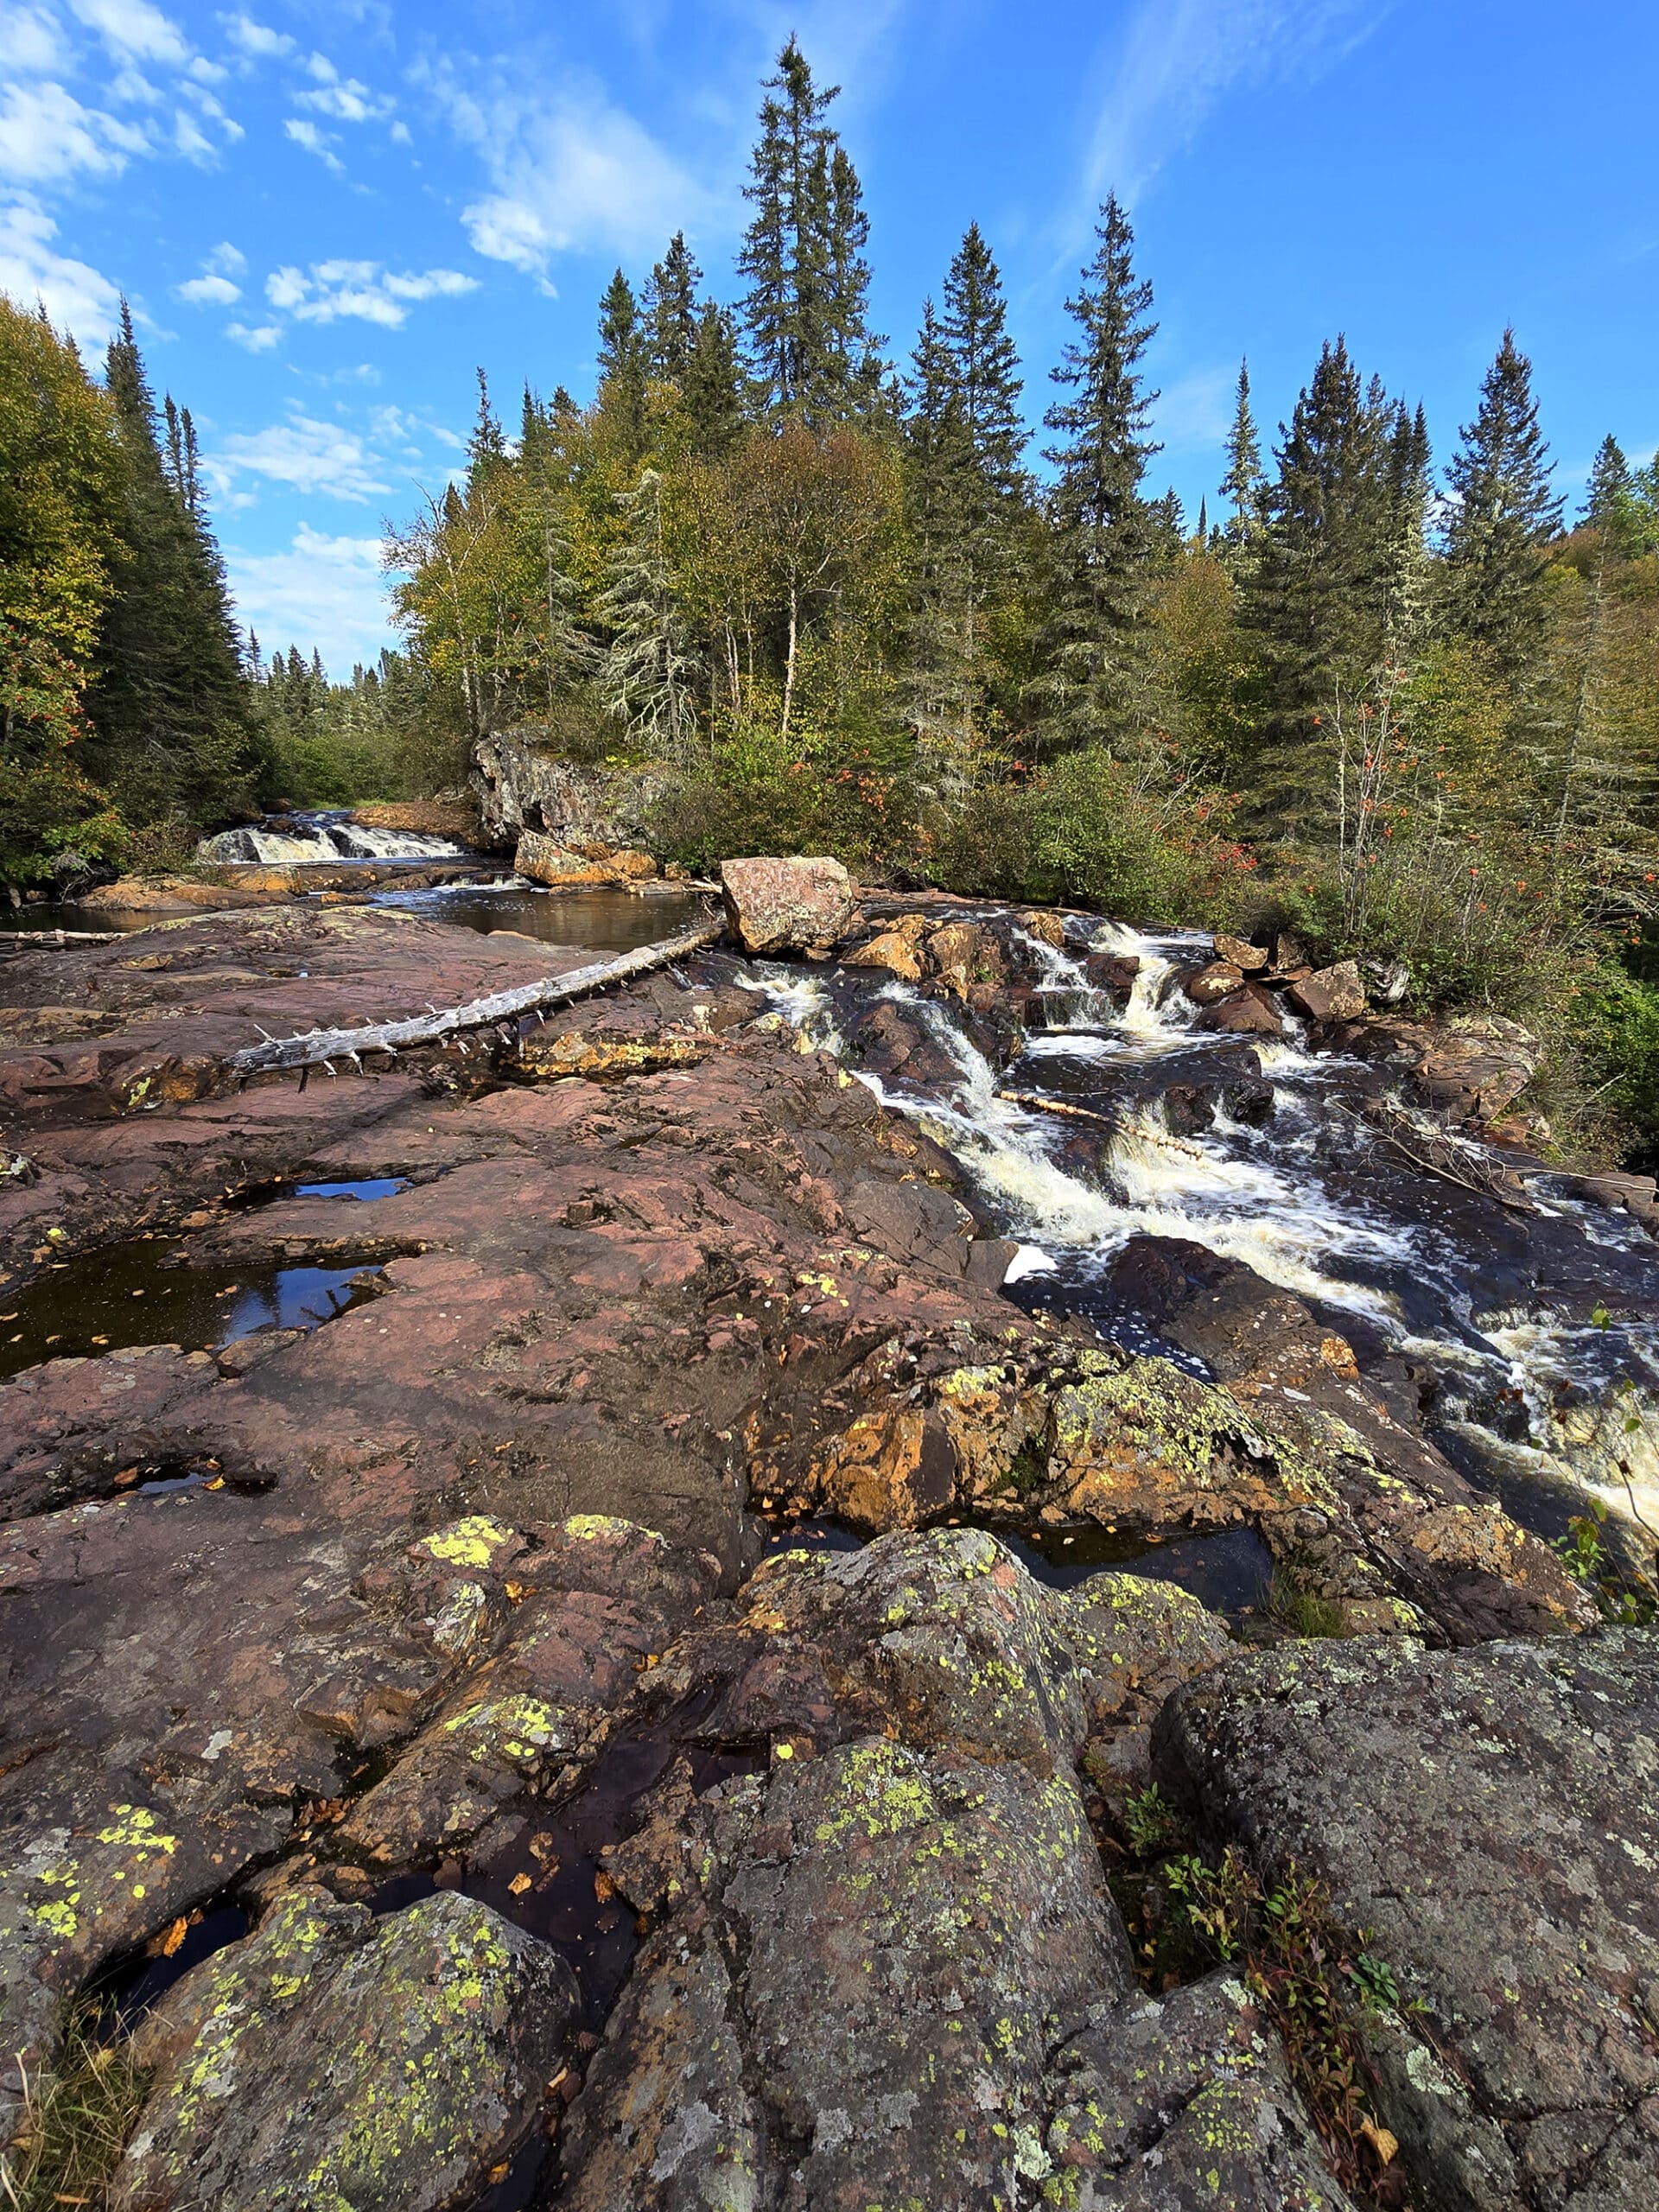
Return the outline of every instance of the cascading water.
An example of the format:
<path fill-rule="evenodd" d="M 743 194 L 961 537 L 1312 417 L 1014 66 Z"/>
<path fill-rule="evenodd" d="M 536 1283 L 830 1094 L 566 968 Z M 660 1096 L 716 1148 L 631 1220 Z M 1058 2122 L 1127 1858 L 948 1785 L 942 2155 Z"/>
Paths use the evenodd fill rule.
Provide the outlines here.
<path fill-rule="evenodd" d="M 1141 1235 L 1194 1242 L 1300 1296 L 1377 1351 L 1401 1353 L 1438 1377 L 1437 1433 L 1468 1470 L 1510 1494 L 1517 1485 L 1551 1493 L 1558 1527 L 1588 1488 L 1616 1512 L 1659 1529 L 1659 1283 L 1651 1243 L 1630 1218 L 1566 1198 L 1547 1177 L 1536 1179 L 1525 1222 L 1487 1200 L 1404 1170 L 1352 1104 L 1379 1084 L 1358 1063 L 1312 1051 L 1295 1026 L 1281 1039 L 1239 1039 L 1202 1028 L 1174 971 L 1211 956 L 1208 938 L 1144 934 L 1112 923 L 1096 930 L 1090 945 L 1138 962 L 1126 1006 L 1094 989 L 1071 953 L 1015 933 L 1036 977 L 1021 1057 L 1001 1077 L 945 1005 L 897 982 L 881 988 L 948 1058 L 957 1074 L 947 1085 L 860 1078 L 960 1158 L 1021 1252 L 1020 1275 L 1044 1273 L 1044 1297 L 1122 1332 L 1122 1314 L 1105 1315 L 1103 1278 L 1128 1240 Z M 835 999 L 821 982 L 781 969 L 764 988 L 809 1047 L 847 1052 L 834 1020 Z M 1203 1118 L 1174 1128 L 1164 1102 L 1174 1081 L 1203 1101 Z M 1084 1122 L 1017 1103 L 1008 1091 L 1083 1110 Z M 1590 1319 L 1604 1295 L 1624 1318 Z M 1242 1090 L 1254 1096 L 1249 1118 L 1229 1107 Z"/>
<path fill-rule="evenodd" d="M 345 815 L 315 814 L 284 817 L 281 828 L 270 823 L 237 828 L 200 840 L 195 851 L 196 861 L 210 864 L 261 863 L 270 865 L 307 865 L 350 860 L 411 861 L 468 858 L 464 849 L 451 840 L 440 836 L 385 829 L 354 823 Z"/>

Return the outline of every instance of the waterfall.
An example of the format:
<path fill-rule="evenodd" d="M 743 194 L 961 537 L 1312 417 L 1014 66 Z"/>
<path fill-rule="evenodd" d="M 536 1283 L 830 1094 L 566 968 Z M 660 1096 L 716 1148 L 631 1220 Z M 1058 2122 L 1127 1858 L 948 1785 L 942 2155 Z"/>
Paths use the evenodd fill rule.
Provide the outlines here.
<path fill-rule="evenodd" d="M 351 860 L 406 861 L 463 859 L 470 857 L 464 849 L 448 838 L 357 824 L 342 817 L 297 816 L 282 828 L 267 823 L 222 831 L 199 842 L 194 856 L 199 864 L 308 865 Z"/>

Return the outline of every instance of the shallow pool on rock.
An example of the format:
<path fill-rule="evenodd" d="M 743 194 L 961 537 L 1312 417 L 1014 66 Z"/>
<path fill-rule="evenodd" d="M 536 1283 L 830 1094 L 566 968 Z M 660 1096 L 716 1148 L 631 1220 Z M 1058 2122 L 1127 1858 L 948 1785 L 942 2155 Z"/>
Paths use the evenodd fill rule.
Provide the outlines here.
<path fill-rule="evenodd" d="M 706 901 L 695 892 L 667 887 L 634 892 L 605 887 L 566 891 L 539 889 L 520 882 L 499 887 L 468 885 L 417 892 L 388 891 L 374 901 L 433 920 L 485 933 L 511 931 L 546 943 L 601 950 L 625 951 L 664 938 L 699 918 Z"/>
<path fill-rule="evenodd" d="M 186 1266 L 172 1259 L 176 1239 L 133 1238 L 49 1267 L 0 1312 L 0 1376 L 12 1376 L 53 1358 L 94 1357 L 139 1344 L 177 1344 L 186 1350 L 215 1349 L 264 1326 L 311 1330 L 345 1311 L 366 1294 L 378 1266 L 366 1262 L 327 1268 L 275 1264 L 251 1257 L 210 1268 Z"/>

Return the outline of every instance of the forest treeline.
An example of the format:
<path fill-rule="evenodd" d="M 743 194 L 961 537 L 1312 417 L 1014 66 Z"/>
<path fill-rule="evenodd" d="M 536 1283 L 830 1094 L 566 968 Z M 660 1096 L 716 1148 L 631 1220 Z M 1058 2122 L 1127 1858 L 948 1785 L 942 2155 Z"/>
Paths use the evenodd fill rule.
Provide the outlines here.
<path fill-rule="evenodd" d="M 186 415 L 155 407 L 126 327 L 99 387 L 42 322 L 12 313 L 3 325 L 7 444 L 32 462 L 38 496 L 8 469 L 5 777 L 41 797 L 0 855 L 15 879 L 22 844 L 140 849 L 157 821 L 222 813 L 246 795 L 338 801 L 452 779 L 480 733 L 523 724 L 577 760 L 662 769 L 658 835 L 665 854 L 700 868 L 738 849 L 830 849 L 862 872 L 1025 898 L 1072 899 L 1153 919 L 1278 918 L 1325 951 L 1405 959 L 1419 1003 L 1487 1004 L 1560 1033 L 1586 1092 L 1635 1125 L 1659 1129 L 1659 1005 L 1645 975 L 1659 842 L 1659 459 L 1634 468 L 1609 437 L 1575 517 L 1557 492 L 1524 352 L 1506 332 L 1464 423 L 1437 456 L 1423 413 L 1330 340 L 1275 437 L 1260 422 L 1243 366 L 1224 480 L 1194 518 L 1154 485 L 1154 300 L 1123 207 L 1105 202 L 1035 440 L 994 252 L 970 225 L 901 361 L 869 323 L 868 216 L 832 106 L 792 39 L 764 92 L 734 299 L 716 299 L 681 235 L 638 281 L 619 269 L 600 303 L 598 385 L 589 404 L 529 388 L 505 424 L 483 378 L 465 469 L 389 537 L 393 596 L 405 649 L 340 685 L 302 652 L 237 658 Z M 12 550 L 61 585 L 18 586 Z"/>

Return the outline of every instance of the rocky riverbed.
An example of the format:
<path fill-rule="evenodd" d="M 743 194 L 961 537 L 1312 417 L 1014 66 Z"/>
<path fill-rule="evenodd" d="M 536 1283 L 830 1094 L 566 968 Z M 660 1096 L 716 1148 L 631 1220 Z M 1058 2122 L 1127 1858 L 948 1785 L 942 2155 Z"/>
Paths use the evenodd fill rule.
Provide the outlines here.
<path fill-rule="evenodd" d="M 850 897 L 760 957 L 734 944 L 455 1049 L 236 1084 L 225 1057 L 268 1034 L 399 1019 L 577 968 L 591 950 L 449 926 L 427 912 L 293 904 L 172 920 L 116 944 L 27 953 L 0 969 L 0 1484 L 8 1690 L 0 1777 L 0 1985 L 13 2126 L 77 2002 L 132 2050 L 143 2088 L 110 2202 L 138 2208 L 878 2207 L 1649 2207 L 1659 2192 L 1659 1643 L 1609 1624 L 1550 1542 L 1592 1486 L 1631 1575 L 1645 1560 L 1656 1268 L 1648 1187 L 1553 1175 L 1527 1147 L 1524 1033 L 1403 1020 L 1384 976 L 1310 969 L 1294 946 L 1157 937 L 1097 920 Z"/>

